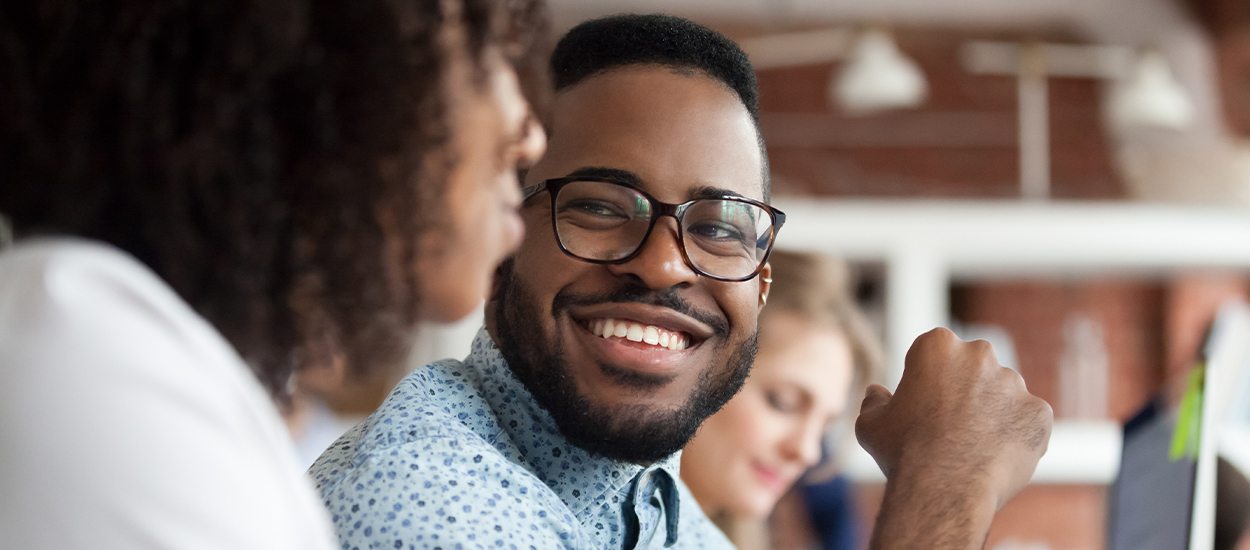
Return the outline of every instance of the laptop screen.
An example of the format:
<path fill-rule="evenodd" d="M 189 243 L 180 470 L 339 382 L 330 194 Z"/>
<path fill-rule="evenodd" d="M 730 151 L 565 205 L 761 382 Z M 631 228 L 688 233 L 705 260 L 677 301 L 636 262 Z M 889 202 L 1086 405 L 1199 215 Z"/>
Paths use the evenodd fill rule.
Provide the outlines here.
<path fill-rule="evenodd" d="M 1176 461 L 1169 460 L 1169 451 L 1177 421 L 1176 415 L 1167 411 L 1157 403 L 1151 403 L 1125 425 L 1120 472 L 1109 493 L 1109 549 L 1114 550 L 1174 550 L 1187 548 L 1190 534 L 1197 465 L 1195 460 L 1183 457 Z"/>

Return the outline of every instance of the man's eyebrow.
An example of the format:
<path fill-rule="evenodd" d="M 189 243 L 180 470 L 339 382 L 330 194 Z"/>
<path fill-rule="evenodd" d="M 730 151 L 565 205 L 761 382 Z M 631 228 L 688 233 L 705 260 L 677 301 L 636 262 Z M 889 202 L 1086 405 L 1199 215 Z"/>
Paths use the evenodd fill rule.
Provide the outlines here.
<path fill-rule="evenodd" d="M 592 167 L 581 167 L 569 173 L 567 177 L 580 178 L 588 178 L 601 179 L 629 186 L 641 190 L 643 187 L 643 180 L 636 174 L 627 170 L 605 167 Z"/>
<path fill-rule="evenodd" d="M 689 193 L 690 200 L 699 199 L 711 199 L 731 197 L 736 198 L 749 198 L 739 193 L 731 190 L 712 186 L 698 186 Z"/>

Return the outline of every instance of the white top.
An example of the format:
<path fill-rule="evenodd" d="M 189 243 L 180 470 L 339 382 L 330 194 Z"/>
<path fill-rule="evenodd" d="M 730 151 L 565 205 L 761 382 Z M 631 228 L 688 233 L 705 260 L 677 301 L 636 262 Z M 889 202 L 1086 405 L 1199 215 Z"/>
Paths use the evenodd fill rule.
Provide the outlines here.
<path fill-rule="evenodd" d="M 58 239 L 30 241 L 0 254 L 0 548 L 142 550 L 147 549 L 318 550 L 336 547 L 328 517 L 295 459 L 292 444 L 274 404 L 231 346 L 151 271 L 119 250 L 90 242 Z"/>

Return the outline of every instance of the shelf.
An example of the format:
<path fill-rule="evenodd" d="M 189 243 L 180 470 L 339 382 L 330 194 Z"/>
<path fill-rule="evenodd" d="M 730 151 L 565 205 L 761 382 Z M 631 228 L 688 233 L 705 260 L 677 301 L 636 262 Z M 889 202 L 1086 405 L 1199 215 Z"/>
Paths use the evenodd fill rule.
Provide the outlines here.
<path fill-rule="evenodd" d="M 1250 268 L 1250 208 L 1206 207 L 1114 202 L 934 201 L 797 199 L 780 197 L 774 203 L 787 213 L 787 222 L 778 239 L 778 247 L 828 252 L 853 260 L 887 261 L 918 254 L 933 258 L 953 277 L 992 277 L 1046 274 L 1079 275 L 1106 273 L 1168 273 L 1180 268 Z"/>
<path fill-rule="evenodd" d="M 885 383 L 892 388 L 901 376 L 902 360 L 915 337 L 935 326 L 950 326 L 948 297 L 951 281 L 963 279 L 1054 276 L 1163 275 L 1186 269 L 1250 269 L 1250 210 L 1244 208 L 1183 206 L 1116 202 L 1068 202 L 893 200 L 849 200 L 778 198 L 774 203 L 787 213 L 787 224 L 778 238 L 778 247 L 826 253 L 854 261 L 880 262 L 886 265 L 886 345 L 889 369 Z"/>
<path fill-rule="evenodd" d="M 1115 479 L 1119 467 L 1122 444 L 1122 430 L 1118 423 L 1107 421 L 1060 421 L 1055 424 L 1048 451 L 1040 461 L 1031 482 L 1035 484 L 1081 484 L 1102 485 L 1109 484 Z M 864 483 L 884 483 L 884 477 L 870 455 L 857 445 L 853 445 L 854 452 L 846 460 L 846 473 L 854 481 Z"/>

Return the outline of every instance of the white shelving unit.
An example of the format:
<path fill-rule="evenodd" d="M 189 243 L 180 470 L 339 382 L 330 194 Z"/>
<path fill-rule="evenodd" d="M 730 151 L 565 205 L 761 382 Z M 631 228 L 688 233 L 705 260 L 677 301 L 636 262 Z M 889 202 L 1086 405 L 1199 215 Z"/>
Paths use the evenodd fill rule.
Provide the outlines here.
<path fill-rule="evenodd" d="M 1120 461 L 1121 439 L 1121 427 L 1113 422 L 1070 421 L 1057 423 L 1053 431 L 1049 449 L 1037 466 L 1032 483 L 1063 484 L 1089 484 L 1098 485 L 1110 483 L 1116 476 Z M 884 482 L 885 478 L 869 454 L 856 445 L 852 454 L 846 458 L 845 466 L 848 476 L 859 482 Z"/>
<path fill-rule="evenodd" d="M 1164 275 L 1186 269 L 1223 268 L 1250 269 L 1250 208 L 1080 202 L 843 200 L 778 198 L 774 203 L 789 216 L 778 242 L 778 247 L 832 254 L 853 261 L 879 262 L 886 267 L 886 335 L 889 385 L 895 385 L 901 375 L 902 360 L 913 339 L 924 331 L 950 323 L 948 292 L 953 280 L 980 280 L 1027 276 L 1081 277 L 1125 275 Z M 1038 467 L 1034 483 L 1109 483 L 1117 472 L 1121 442 L 1119 425 L 1112 422 L 1058 422 L 1052 437 L 1050 449 Z M 861 480 L 881 478 L 872 459 L 862 452 L 848 461 L 851 475 Z"/>

